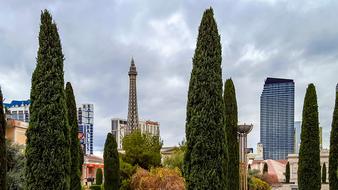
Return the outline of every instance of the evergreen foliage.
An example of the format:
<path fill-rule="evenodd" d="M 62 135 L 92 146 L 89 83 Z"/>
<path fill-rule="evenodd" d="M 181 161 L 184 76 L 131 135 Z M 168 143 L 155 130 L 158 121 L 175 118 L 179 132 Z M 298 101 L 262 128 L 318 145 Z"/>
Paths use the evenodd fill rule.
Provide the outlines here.
<path fill-rule="evenodd" d="M 119 160 L 120 164 L 120 190 L 131 190 L 131 185 L 130 187 L 131 179 L 132 177 L 138 167 L 139 166 L 133 166 L 130 164 L 126 162 L 125 163 L 121 157 L 120 158 Z"/>
<path fill-rule="evenodd" d="M 286 165 L 285 178 L 286 178 L 285 181 L 286 183 L 290 183 L 290 165 L 288 161 Z"/>
<path fill-rule="evenodd" d="M 268 165 L 265 161 L 263 168 L 263 174 L 268 173 Z"/>
<path fill-rule="evenodd" d="M 326 183 L 326 175 L 327 171 L 326 173 L 327 168 L 326 170 L 326 164 L 324 163 L 322 167 L 322 183 Z"/>
<path fill-rule="evenodd" d="M 157 136 L 153 136 L 149 134 L 141 134 L 140 130 L 135 130 L 123 138 L 123 148 L 125 151 L 124 160 L 134 166 L 137 165 L 145 169 L 149 169 L 152 167 L 160 166 L 161 162 L 161 155 L 160 150 L 162 146 L 162 142 L 161 142 L 159 137 Z"/>
<path fill-rule="evenodd" d="M 80 176 L 82 176 L 82 168 L 83 170 L 82 166 L 83 168 L 84 158 L 84 152 L 81 145 L 79 145 L 79 164 Z"/>
<path fill-rule="evenodd" d="M 205 10 L 200 24 L 195 53 L 193 59 L 193 66 L 189 85 L 188 96 L 186 122 L 186 130 L 187 150 L 184 159 L 184 174 L 186 182 L 186 186 L 187 190 L 196 189 L 205 189 L 222 190 L 227 189 L 227 152 L 224 115 L 224 103 L 222 97 L 222 88 L 223 84 L 222 79 L 221 60 L 222 62 L 220 36 L 217 27 L 212 8 Z"/>
<path fill-rule="evenodd" d="M 49 12 L 46 10 L 41 13 L 41 21 L 39 37 L 39 46 L 37 58 L 37 64 L 32 76 L 30 115 L 30 121 L 28 129 L 26 133 L 27 138 L 26 155 L 27 160 L 25 173 L 26 179 L 26 190 L 54 190 L 59 189 L 66 190 L 70 189 L 70 144 L 69 127 L 67 117 L 67 110 L 64 89 L 64 78 L 63 65 L 64 57 L 62 51 L 61 44 L 57 28 Z"/>
<path fill-rule="evenodd" d="M 70 82 L 67 82 L 65 90 L 66 102 L 68 112 L 68 121 L 70 129 L 70 143 L 71 163 L 70 184 L 70 189 L 73 190 L 81 190 L 81 181 L 80 160 L 80 142 L 78 138 L 78 128 L 77 115 L 77 111 L 75 97 L 74 95 L 72 86 Z"/>
<path fill-rule="evenodd" d="M 91 190 L 102 190 L 103 188 L 102 189 L 101 185 L 92 185 L 88 188 Z"/>
<path fill-rule="evenodd" d="M 237 130 L 238 126 L 238 120 L 237 105 L 235 89 L 232 79 L 227 79 L 225 83 L 224 94 L 223 99 L 224 97 L 225 111 L 225 126 L 226 134 L 227 138 L 226 139 L 228 143 L 228 153 L 229 159 L 227 168 L 228 184 L 228 189 L 238 190 L 240 181 L 239 173 L 239 146 L 237 138 L 238 134 Z"/>
<path fill-rule="evenodd" d="M 338 170 L 338 93 L 336 92 L 335 106 L 334 109 L 333 115 L 331 132 L 330 137 L 330 144 L 329 163 L 329 182 L 330 190 L 337 190 L 338 188 L 338 176 L 337 178 Z"/>
<path fill-rule="evenodd" d="M 163 163 L 164 166 L 172 169 L 177 168 L 179 168 L 181 172 L 182 170 L 183 172 L 183 160 L 185 152 L 180 148 L 177 148 L 172 155 L 164 158 Z"/>
<path fill-rule="evenodd" d="M 100 168 L 99 167 L 96 171 L 96 185 L 101 185 L 102 183 L 103 178 L 102 169 Z"/>
<path fill-rule="evenodd" d="M 104 160 L 104 189 L 107 190 L 117 190 L 119 189 L 120 175 L 119 161 L 119 157 L 117 149 L 117 144 L 114 136 L 110 133 L 108 133 L 107 136 L 104 148 L 104 156 L 103 154 Z"/>
<path fill-rule="evenodd" d="M 301 137 L 301 143 L 299 152 L 298 173 L 298 184 L 299 190 L 320 190 L 321 186 L 320 148 L 319 147 L 319 129 L 318 112 L 317 97 L 315 87 L 313 84 L 309 84 L 306 93 L 304 101 L 302 120 Z"/>
<path fill-rule="evenodd" d="M 6 178 L 7 185 L 7 189 L 10 190 L 23 190 L 25 186 L 25 164 L 26 160 L 24 154 L 24 146 L 16 144 L 14 144 L 11 142 L 7 140 L 6 143 L 7 147 L 7 180 Z"/>
<path fill-rule="evenodd" d="M 2 92 L 0 87 L 0 188 L 1 190 L 5 190 L 6 188 L 6 175 L 7 161 L 6 154 L 6 141 L 5 137 L 6 123 L 4 110 L 3 103 L 3 97 Z"/>

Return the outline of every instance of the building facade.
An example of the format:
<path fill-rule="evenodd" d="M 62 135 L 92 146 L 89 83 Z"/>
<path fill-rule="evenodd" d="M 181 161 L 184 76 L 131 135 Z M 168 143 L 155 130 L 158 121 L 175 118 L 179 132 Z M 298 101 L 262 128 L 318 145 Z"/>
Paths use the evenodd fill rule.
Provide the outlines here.
<path fill-rule="evenodd" d="M 5 138 L 13 143 L 21 145 L 25 145 L 27 137 L 26 136 L 26 132 L 28 128 L 29 124 L 26 122 L 10 119 L 8 119 L 6 125 L 6 127 Z"/>
<path fill-rule="evenodd" d="M 81 144 L 81 145 L 84 149 L 84 154 L 88 155 L 89 154 L 93 154 L 93 146 L 94 122 L 94 108 L 93 104 L 82 104 L 81 107 L 78 108 L 78 117 L 79 133 L 81 133 L 83 134 L 83 138 L 80 140 Z"/>
<path fill-rule="evenodd" d="M 111 120 L 111 131 L 114 136 L 116 139 L 117 143 L 117 147 L 118 149 L 122 149 L 122 143 L 124 136 L 128 134 L 128 129 L 127 120 L 118 118 L 114 118 L 112 119 Z M 159 122 L 152 121 L 148 120 L 144 121 L 139 121 L 138 129 L 140 129 L 142 134 L 150 134 L 156 136 L 160 136 L 160 126 Z"/>
<path fill-rule="evenodd" d="M 7 113 L 7 117 L 10 119 L 26 122 L 29 122 L 30 114 L 29 112 L 30 100 L 14 100 L 10 103 L 4 103 L 4 107 L 6 108 Z"/>
<path fill-rule="evenodd" d="M 268 159 L 279 160 L 283 160 L 287 158 L 287 155 L 294 152 L 294 91 L 295 87 L 294 85 L 294 81 L 289 79 L 271 78 L 267 78 L 265 81 L 264 88 L 260 98 L 260 141 L 263 145 L 264 149 L 263 152 L 263 156 L 264 160 Z"/>
<path fill-rule="evenodd" d="M 290 168 L 290 182 L 294 182 L 297 183 L 298 181 L 298 174 L 297 176 L 298 168 L 298 163 L 299 159 L 298 154 L 289 154 L 287 158 L 288 162 L 289 160 Z M 320 152 L 320 160 L 321 170 L 325 162 L 325 164 L 327 168 L 327 173 L 326 177 L 327 177 L 326 181 L 328 181 L 328 175 L 329 157 L 329 150 L 325 149 L 322 149 Z"/>

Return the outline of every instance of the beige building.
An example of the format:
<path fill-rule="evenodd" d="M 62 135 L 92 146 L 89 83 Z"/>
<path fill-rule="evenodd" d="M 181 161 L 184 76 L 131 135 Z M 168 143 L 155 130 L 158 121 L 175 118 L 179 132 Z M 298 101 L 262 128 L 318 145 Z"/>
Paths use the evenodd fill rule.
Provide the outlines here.
<path fill-rule="evenodd" d="M 26 131 L 28 128 L 29 124 L 26 122 L 10 119 L 7 120 L 6 130 L 6 134 L 5 138 L 13 142 L 14 143 L 21 145 L 25 145 L 26 143 L 26 134 L 25 136 Z"/>
<path fill-rule="evenodd" d="M 116 139 L 117 143 L 117 147 L 118 149 L 122 149 L 122 141 L 124 137 L 127 133 L 127 120 L 118 118 L 115 118 L 111 119 L 111 131 L 114 136 Z M 156 136 L 160 136 L 160 123 L 155 121 L 147 120 L 145 121 L 139 121 L 138 123 L 138 127 L 141 131 L 142 134 L 150 134 Z"/>
<path fill-rule="evenodd" d="M 290 182 L 294 182 L 297 183 L 297 179 L 298 179 L 297 175 L 298 165 L 298 154 L 289 154 L 288 156 L 288 160 L 290 164 Z M 330 166 L 329 165 L 329 150 L 325 149 L 322 149 L 320 153 L 320 159 L 321 169 L 324 163 L 325 163 L 326 167 Z M 327 169 L 327 182 L 328 180 L 328 167 Z"/>

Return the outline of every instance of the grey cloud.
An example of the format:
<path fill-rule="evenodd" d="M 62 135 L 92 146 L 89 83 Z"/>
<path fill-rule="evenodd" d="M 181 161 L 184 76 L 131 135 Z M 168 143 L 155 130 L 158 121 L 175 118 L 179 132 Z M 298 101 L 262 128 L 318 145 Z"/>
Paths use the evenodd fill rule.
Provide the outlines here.
<path fill-rule="evenodd" d="M 127 114 L 128 80 L 127 74 L 131 57 L 134 56 L 138 71 L 138 88 L 140 118 L 158 120 L 161 124 L 161 135 L 166 146 L 178 144 L 184 137 L 185 111 L 188 85 L 191 69 L 191 62 L 194 51 L 199 23 L 205 8 L 213 7 L 222 41 L 223 53 L 223 78 L 233 78 L 236 88 L 239 107 L 239 121 L 245 123 L 252 123 L 256 126 L 249 138 L 249 145 L 254 147 L 259 140 L 259 99 L 265 78 L 269 76 L 291 78 L 296 81 L 296 119 L 300 121 L 304 95 L 307 84 L 313 81 L 317 86 L 321 126 L 324 126 L 324 146 L 327 146 L 334 98 L 334 88 L 337 81 L 338 35 L 337 22 L 335 18 L 338 3 L 330 1 L 268 1 L 260 0 L 252 1 L 244 0 L 236 1 L 232 0 L 207 2 L 185 1 L 150 1 L 89 1 L 72 1 L 44 2 L 32 1 L 0 1 L 0 66 L 1 70 L 0 81 L 5 96 L 9 99 L 25 99 L 29 98 L 30 77 L 35 65 L 35 60 L 38 43 L 37 39 L 38 35 L 40 11 L 45 8 L 50 10 L 58 26 L 65 56 L 65 79 L 72 82 L 78 103 L 95 103 L 95 150 L 101 150 L 106 136 L 110 129 L 110 118 L 115 117 L 125 118 Z"/>

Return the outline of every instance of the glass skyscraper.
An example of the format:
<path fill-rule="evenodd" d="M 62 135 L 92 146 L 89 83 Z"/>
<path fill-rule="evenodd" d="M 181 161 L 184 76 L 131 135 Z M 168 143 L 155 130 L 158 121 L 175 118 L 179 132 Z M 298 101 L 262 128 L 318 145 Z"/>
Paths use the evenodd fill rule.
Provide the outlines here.
<path fill-rule="evenodd" d="M 265 159 L 282 160 L 287 159 L 287 155 L 294 152 L 294 92 L 295 88 L 294 85 L 294 81 L 289 79 L 271 78 L 267 78 L 265 81 L 264 88 L 260 100 L 260 134 L 261 142 L 263 145 L 263 158 Z"/>
<path fill-rule="evenodd" d="M 294 135 L 295 133 L 294 138 L 295 143 L 294 146 L 294 153 L 298 154 L 299 152 L 300 145 L 301 141 L 301 121 L 295 121 L 294 124 L 294 128 L 295 132 Z"/>
<path fill-rule="evenodd" d="M 79 132 L 81 132 L 84 136 L 84 140 L 83 138 L 80 142 L 84 149 L 84 154 L 88 155 L 89 154 L 93 154 L 93 139 L 94 115 L 94 108 L 93 104 L 82 104 L 82 107 L 78 108 L 78 118 Z"/>

